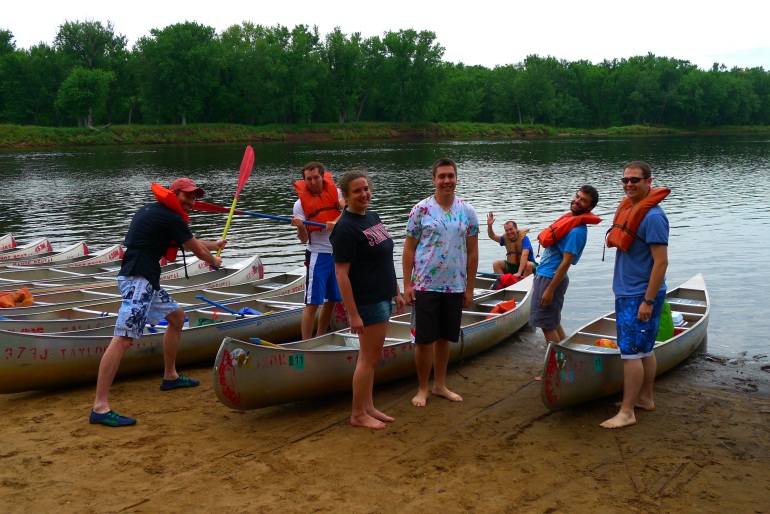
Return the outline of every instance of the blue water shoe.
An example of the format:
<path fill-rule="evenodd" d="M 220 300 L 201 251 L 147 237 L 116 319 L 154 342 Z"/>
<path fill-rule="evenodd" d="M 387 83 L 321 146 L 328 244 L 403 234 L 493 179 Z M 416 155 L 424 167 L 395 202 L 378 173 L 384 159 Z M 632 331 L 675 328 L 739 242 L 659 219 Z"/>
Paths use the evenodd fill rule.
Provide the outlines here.
<path fill-rule="evenodd" d="M 163 379 L 160 388 L 163 391 L 174 390 L 172 389 L 195 387 L 199 386 L 200 381 L 196 380 L 180 375 L 177 379 L 173 380 L 169 380 Z"/>
<path fill-rule="evenodd" d="M 136 419 L 124 416 L 121 415 L 112 410 L 105 413 L 97 413 L 92 410 L 88 421 L 92 424 L 99 424 L 114 427 L 130 426 L 136 424 Z"/>

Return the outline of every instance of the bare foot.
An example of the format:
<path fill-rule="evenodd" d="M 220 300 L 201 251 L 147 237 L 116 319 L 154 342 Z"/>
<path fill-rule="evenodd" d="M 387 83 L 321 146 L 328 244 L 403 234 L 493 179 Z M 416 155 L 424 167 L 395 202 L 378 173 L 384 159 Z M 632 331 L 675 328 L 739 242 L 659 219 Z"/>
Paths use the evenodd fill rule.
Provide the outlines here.
<path fill-rule="evenodd" d="M 463 398 L 459 395 L 451 391 L 445 387 L 441 388 L 434 387 L 431 394 L 438 396 L 443 397 L 453 402 L 462 402 Z"/>
<path fill-rule="evenodd" d="M 632 414 L 629 416 L 625 414 L 619 413 L 616 416 L 601 423 L 600 426 L 610 429 L 619 428 L 630 426 L 636 424 L 636 420 L 634 415 Z"/>
<path fill-rule="evenodd" d="M 534 381 L 542 381 L 542 380 L 541 376 L 536 376 L 535 378 L 534 376 Z"/>
<path fill-rule="evenodd" d="M 655 410 L 655 406 L 653 401 L 647 402 L 639 401 L 634 405 L 635 409 L 637 409 L 645 411 L 651 411 Z M 622 402 L 617 402 L 614 404 L 618 407 L 622 407 Z"/>
<path fill-rule="evenodd" d="M 356 426 L 374 429 L 382 429 L 386 427 L 385 423 L 372 417 L 367 414 L 361 416 L 351 416 L 350 421 L 351 425 Z"/>
<path fill-rule="evenodd" d="M 414 396 L 412 400 L 412 404 L 415 406 L 420 407 L 425 407 L 425 406 L 427 402 L 427 391 L 418 391 L 417 395 Z"/>
<path fill-rule="evenodd" d="M 368 415 L 378 420 L 385 422 L 394 422 L 395 418 L 391 417 L 373 407 L 367 409 L 366 412 Z"/>

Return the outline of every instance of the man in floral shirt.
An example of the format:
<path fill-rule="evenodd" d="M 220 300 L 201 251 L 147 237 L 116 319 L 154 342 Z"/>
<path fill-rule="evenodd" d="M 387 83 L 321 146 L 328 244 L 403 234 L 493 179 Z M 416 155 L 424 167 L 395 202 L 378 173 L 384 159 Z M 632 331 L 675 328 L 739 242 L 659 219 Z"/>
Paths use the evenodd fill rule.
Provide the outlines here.
<path fill-rule="evenodd" d="M 411 400 L 415 406 L 422 407 L 427 403 L 429 377 L 432 366 L 434 371 L 434 384 L 431 393 L 459 403 L 463 397 L 447 389 L 446 382 L 450 343 L 459 340 L 462 307 L 471 306 L 478 263 L 478 218 L 472 206 L 455 195 L 457 180 L 457 165 L 452 159 L 442 158 L 434 163 L 432 170 L 435 193 L 413 207 L 406 228 L 406 238 L 402 258 L 404 282 L 404 298 L 408 306 L 413 304 L 412 325 L 412 336 L 415 343 L 415 358 L 419 383 L 418 394 Z"/>

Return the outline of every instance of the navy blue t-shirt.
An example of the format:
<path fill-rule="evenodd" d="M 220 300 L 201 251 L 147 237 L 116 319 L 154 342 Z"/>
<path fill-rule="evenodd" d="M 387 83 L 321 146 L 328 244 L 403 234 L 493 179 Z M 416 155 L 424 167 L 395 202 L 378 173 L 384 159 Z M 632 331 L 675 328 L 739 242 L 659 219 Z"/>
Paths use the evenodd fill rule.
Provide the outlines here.
<path fill-rule="evenodd" d="M 123 244 L 127 249 L 124 255 L 119 275 L 126 276 L 141 276 L 147 279 L 156 290 L 160 289 L 160 260 L 172 241 L 180 246 L 189 241 L 193 236 L 187 224 L 181 215 L 160 203 L 156 202 L 144 206 L 137 211 L 132 220 Z"/>

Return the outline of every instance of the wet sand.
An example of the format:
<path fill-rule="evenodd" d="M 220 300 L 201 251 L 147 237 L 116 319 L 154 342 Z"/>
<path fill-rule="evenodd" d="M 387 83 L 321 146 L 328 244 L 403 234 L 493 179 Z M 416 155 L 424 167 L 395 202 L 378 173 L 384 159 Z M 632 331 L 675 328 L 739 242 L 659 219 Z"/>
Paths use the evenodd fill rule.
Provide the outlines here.
<path fill-rule="evenodd" d="M 417 380 L 404 380 L 375 388 L 376 406 L 398 419 L 384 430 L 376 431 L 349 426 L 350 394 L 241 413 L 223 407 L 213 393 L 210 366 L 184 369 L 185 373 L 202 380 L 200 388 L 160 392 L 160 375 L 118 380 L 112 391 L 111 404 L 117 412 L 139 418 L 137 426 L 117 429 L 88 425 L 87 417 L 93 398 L 93 387 L 0 396 L 0 512 L 124 512 L 304 512 L 536 512 L 770 512 L 770 367 L 767 356 L 746 356 L 729 360 L 700 353 L 656 381 L 656 411 L 637 413 L 638 425 L 616 431 L 599 428 L 599 423 L 616 413 L 615 396 L 552 414 L 541 404 L 539 382 L 534 382 L 544 351 L 540 335 L 527 328 L 501 345 L 452 368 L 448 385 L 465 397 L 459 405 L 433 396 L 422 410 L 410 405 Z"/>

